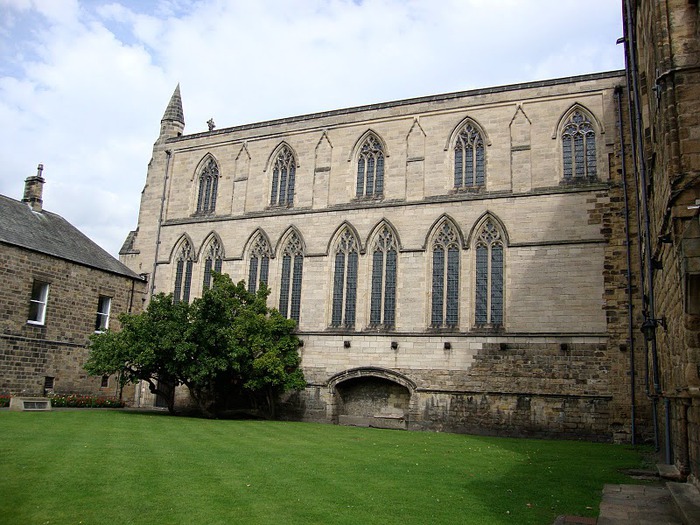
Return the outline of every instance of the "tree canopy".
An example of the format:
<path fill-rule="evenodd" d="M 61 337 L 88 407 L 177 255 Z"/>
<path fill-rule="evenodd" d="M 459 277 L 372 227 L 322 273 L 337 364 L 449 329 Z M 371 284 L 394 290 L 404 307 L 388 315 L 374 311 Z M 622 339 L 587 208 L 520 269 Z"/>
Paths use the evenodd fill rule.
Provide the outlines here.
<path fill-rule="evenodd" d="M 284 317 L 275 309 L 268 308 L 266 302 L 269 291 L 263 284 L 256 294 L 248 292 L 243 281 L 235 285 L 228 275 L 214 274 L 211 288 L 191 303 L 173 301 L 172 295 L 159 294 L 153 297 L 145 311 L 138 314 L 123 314 L 119 316 L 121 330 L 94 334 L 91 338 L 91 350 L 85 368 L 92 375 L 118 374 L 123 385 L 131 382 L 146 381 L 151 391 L 167 399 L 170 412 L 174 410 L 172 390 L 177 385 L 186 385 L 202 413 L 211 417 L 233 403 L 239 407 L 243 398 L 252 406 L 274 418 L 276 401 L 286 391 L 303 389 L 306 384 L 300 367 L 299 340 L 294 334 L 295 322 Z"/>

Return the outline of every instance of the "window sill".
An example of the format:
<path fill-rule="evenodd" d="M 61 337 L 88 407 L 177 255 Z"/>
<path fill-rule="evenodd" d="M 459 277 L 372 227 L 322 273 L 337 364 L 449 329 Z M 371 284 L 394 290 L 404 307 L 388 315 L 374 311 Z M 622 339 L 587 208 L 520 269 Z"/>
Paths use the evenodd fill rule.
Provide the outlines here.
<path fill-rule="evenodd" d="M 42 322 L 29 320 L 28 319 L 27 324 L 34 326 L 40 327 L 44 327 L 45 326 L 45 322 Z"/>

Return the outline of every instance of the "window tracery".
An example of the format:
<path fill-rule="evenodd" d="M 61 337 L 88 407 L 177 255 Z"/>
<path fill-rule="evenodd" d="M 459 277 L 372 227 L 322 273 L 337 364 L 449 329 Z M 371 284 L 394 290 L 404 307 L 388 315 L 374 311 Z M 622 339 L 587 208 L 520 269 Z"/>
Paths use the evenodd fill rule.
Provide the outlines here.
<path fill-rule="evenodd" d="M 383 193 L 384 167 L 384 153 L 383 148 L 379 140 L 373 135 L 369 135 L 364 142 L 359 151 L 357 165 L 357 176 L 356 197 L 361 198 L 381 197 Z"/>
<path fill-rule="evenodd" d="M 458 323 L 459 279 L 459 261 L 460 255 L 458 234 L 449 221 L 444 221 L 434 238 L 432 246 L 433 255 L 432 266 L 432 293 L 431 326 L 436 328 L 443 327 L 455 327 Z"/>
<path fill-rule="evenodd" d="M 189 303 L 190 296 L 193 261 L 193 254 L 191 246 L 189 242 L 185 239 L 178 253 L 176 260 L 176 271 L 173 297 L 175 302 L 183 301 Z"/>
<path fill-rule="evenodd" d="M 457 137 L 454 148 L 454 185 L 455 189 L 462 189 L 483 187 L 485 184 L 485 174 L 484 141 L 478 129 L 471 124 L 467 124 L 462 130 Z"/>
<path fill-rule="evenodd" d="M 212 270 L 220 274 L 222 270 L 223 251 L 218 239 L 214 238 L 210 243 L 205 257 L 203 286 L 203 290 L 209 289 L 211 285 L 212 274 Z"/>
<path fill-rule="evenodd" d="M 301 241 L 297 234 L 293 232 L 290 236 L 288 241 L 283 251 L 282 260 L 282 271 L 279 310 L 284 316 L 294 320 L 299 324 L 300 314 L 301 290 L 303 266 L 303 250 Z"/>
<path fill-rule="evenodd" d="M 581 110 L 575 110 L 563 128 L 561 137 L 562 143 L 563 167 L 564 181 L 568 182 L 582 180 L 594 180 L 597 176 L 596 141 L 596 136 L 594 128 L 588 117 Z"/>
<path fill-rule="evenodd" d="M 336 246 L 333 285 L 333 293 L 331 327 L 338 327 L 343 326 L 347 328 L 353 328 L 355 324 L 356 310 L 356 301 L 358 258 L 359 251 L 356 239 L 350 230 L 346 229 L 341 235 Z"/>
<path fill-rule="evenodd" d="M 199 177 L 199 183 L 197 207 L 196 214 L 209 214 L 214 213 L 216 204 L 218 185 L 219 171 L 218 166 L 213 158 L 210 158 L 203 167 Z"/>
<path fill-rule="evenodd" d="M 296 161 L 290 149 L 285 146 L 281 148 L 276 156 L 273 168 L 273 175 L 271 197 L 270 202 L 271 206 L 292 206 L 294 197 L 295 177 Z"/>
<path fill-rule="evenodd" d="M 476 326 L 499 326 L 503 324 L 503 309 L 504 305 L 503 284 L 504 259 L 503 254 L 503 242 L 501 234 L 493 221 L 489 217 L 480 229 L 475 241 L 476 272 L 475 321 Z"/>
<path fill-rule="evenodd" d="M 269 261 L 271 252 L 269 244 L 262 234 L 258 234 L 255 239 L 251 247 L 250 252 L 248 286 L 248 290 L 252 293 L 256 293 L 260 283 L 268 284 Z"/>
<path fill-rule="evenodd" d="M 397 253 L 397 246 L 395 238 L 390 228 L 385 225 L 377 236 L 373 247 L 371 300 L 370 313 L 370 326 L 375 327 L 393 328 L 395 324 Z"/>

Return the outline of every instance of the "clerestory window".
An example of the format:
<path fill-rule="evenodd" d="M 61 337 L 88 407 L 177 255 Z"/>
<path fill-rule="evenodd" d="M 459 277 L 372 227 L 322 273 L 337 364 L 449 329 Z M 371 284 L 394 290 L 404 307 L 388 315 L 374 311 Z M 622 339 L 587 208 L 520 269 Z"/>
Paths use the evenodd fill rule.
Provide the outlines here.
<path fill-rule="evenodd" d="M 268 242 L 262 234 L 258 234 L 253 243 L 250 252 L 248 283 L 248 291 L 255 294 L 261 283 L 268 284 L 269 263 L 271 250 Z"/>
<path fill-rule="evenodd" d="M 478 129 L 471 124 L 467 124 L 462 130 L 457 137 L 454 148 L 454 185 L 455 189 L 466 189 L 483 187 L 485 184 L 485 174 L 484 141 Z"/>
<path fill-rule="evenodd" d="M 504 258 L 502 237 L 493 221 L 489 218 L 480 229 L 475 241 L 476 271 L 476 284 L 475 325 L 480 326 L 502 326 L 503 320 L 504 296 L 503 292 Z"/>
<path fill-rule="evenodd" d="M 336 247 L 333 283 L 333 294 L 331 326 L 353 328 L 355 324 L 356 308 L 357 275 L 358 267 L 358 244 L 353 234 L 347 228 L 341 235 Z"/>
<path fill-rule="evenodd" d="M 395 238 L 390 229 L 384 225 L 373 245 L 371 303 L 370 312 L 370 327 L 394 328 L 395 322 L 396 290 L 397 256 L 397 247 Z"/>
<path fill-rule="evenodd" d="M 271 206 L 292 206 L 294 197 L 295 177 L 296 162 L 294 156 L 290 150 L 285 145 L 276 156 L 273 168 L 273 175 L 271 197 L 270 202 Z"/>
<path fill-rule="evenodd" d="M 595 180 L 597 176 L 596 135 L 592 124 L 587 116 L 577 109 L 571 116 L 563 128 L 561 138 L 562 142 L 563 172 L 565 182 L 574 182 L 590 180 Z"/>
<path fill-rule="evenodd" d="M 433 255 L 432 264 L 432 293 L 431 326 L 435 328 L 445 327 L 449 328 L 458 326 L 459 280 L 459 261 L 460 257 L 459 240 L 457 233 L 451 223 L 445 221 L 440 227 L 433 241 L 432 248 Z"/>
<path fill-rule="evenodd" d="M 210 158 L 205 164 L 200 173 L 199 180 L 199 185 L 197 207 L 196 214 L 212 214 L 215 210 L 218 186 L 219 171 L 218 166 L 213 158 Z"/>
<path fill-rule="evenodd" d="M 384 175 L 384 152 L 380 141 L 373 135 L 369 135 L 362 145 L 359 151 L 357 165 L 357 175 L 356 198 L 362 198 L 380 197 L 383 195 Z"/>
<path fill-rule="evenodd" d="M 173 297 L 175 302 L 183 301 L 189 303 L 190 295 L 192 274 L 193 262 L 192 248 L 188 241 L 184 241 L 178 253 L 176 260 L 176 271 Z"/>
<path fill-rule="evenodd" d="M 301 242 L 297 234 L 292 233 L 284 249 L 282 257 L 282 268 L 279 310 L 284 316 L 294 320 L 299 324 L 303 262 L 303 252 Z"/>

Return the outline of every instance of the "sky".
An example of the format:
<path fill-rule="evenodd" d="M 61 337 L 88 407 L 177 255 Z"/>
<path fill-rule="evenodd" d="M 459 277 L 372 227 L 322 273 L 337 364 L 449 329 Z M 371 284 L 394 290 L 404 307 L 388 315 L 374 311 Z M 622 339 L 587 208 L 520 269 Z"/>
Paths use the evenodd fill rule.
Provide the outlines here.
<path fill-rule="evenodd" d="M 129 231 L 136 228 L 141 192 L 162 116 L 175 87 L 180 82 L 187 134 L 207 131 L 207 121 L 213 117 L 218 129 L 272 119 L 421 96 L 620 69 L 624 67 L 623 48 L 615 42 L 622 34 L 620 0 L 329 0 L 0 0 L 0 194 L 21 200 L 25 178 L 36 174 L 37 164 L 44 164 L 44 208 L 63 216 L 115 257 Z"/>

